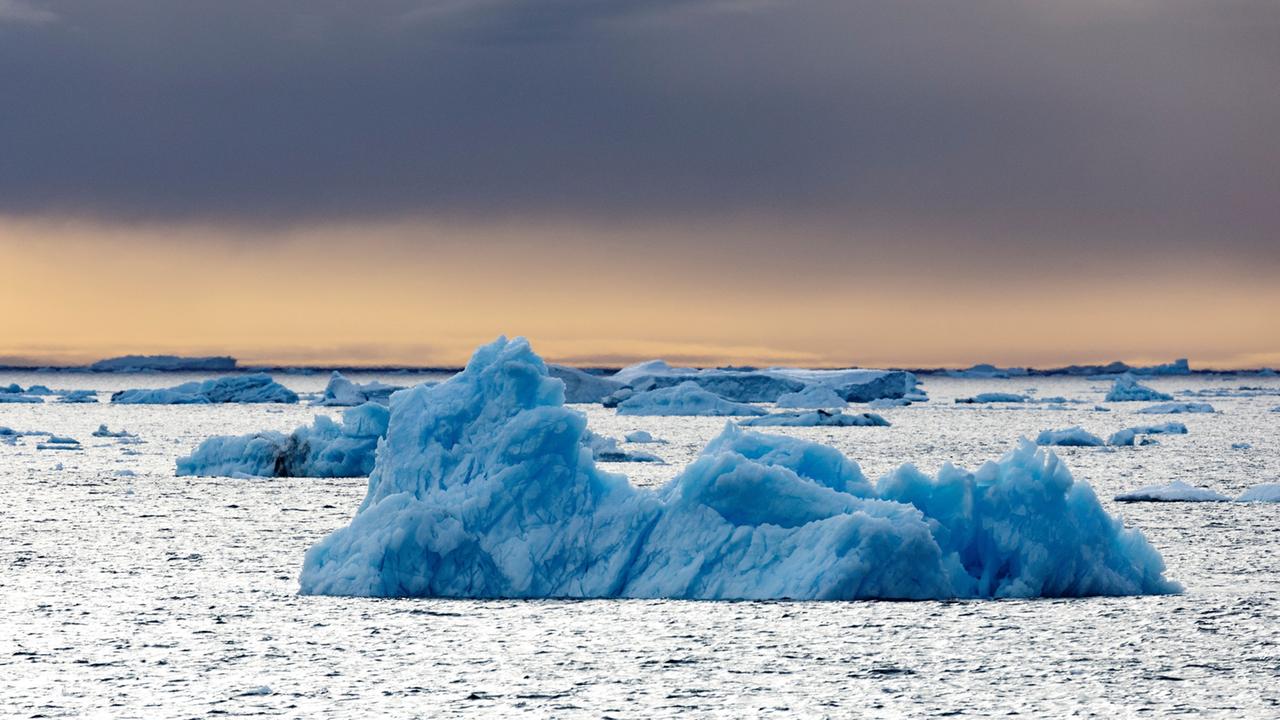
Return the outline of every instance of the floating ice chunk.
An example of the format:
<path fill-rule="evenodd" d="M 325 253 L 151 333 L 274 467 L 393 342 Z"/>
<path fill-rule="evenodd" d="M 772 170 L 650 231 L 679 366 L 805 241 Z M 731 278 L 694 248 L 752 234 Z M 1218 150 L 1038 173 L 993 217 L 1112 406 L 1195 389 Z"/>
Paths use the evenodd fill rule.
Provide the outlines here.
<path fill-rule="evenodd" d="M 81 446 L 80 442 L 73 438 L 54 435 L 50 435 L 45 442 L 41 442 L 37 444 L 37 450 L 80 450 Z"/>
<path fill-rule="evenodd" d="M 1099 405 L 1095 405 L 1093 409 L 1096 412 L 1111 412 L 1110 408 L 1103 406 Z"/>
<path fill-rule="evenodd" d="M 21 386 L 15 383 L 12 383 L 6 386 L 0 386 L 0 394 L 22 394 L 23 390 Z"/>
<path fill-rule="evenodd" d="M 229 376 L 197 382 L 191 382 L 165 389 L 135 389 L 114 392 L 110 402 L 128 404 L 192 404 L 215 403 L 295 403 L 299 400 L 297 394 L 272 380 L 271 376 L 263 373 L 255 373 L 237 376 Z"/>
<path fill-rule="evenodd" d="M 389 401 L 389 396 L 402 387 L 382 383 L 377 381 L 362 384 L 351 381 L 335 370 L 332 373 L 324 391 L 323 396 L 317 404 L 324 406 L 357 406 L 369 402 L 376 402 L 386 405 Z"/>
<path fill-rule="evenodd" d="M 842 399 L 852 402 L 865 402 L 886 397 L 895 398 L 910 394 L 920 395 L 917 378 L 909 372 L 862 369 L 834 370 L 818 370 L 778 367 L 761 370 L 752 368 L 696 369 L 671 367 L 662 361 L 651 361 L 626 368 L 614 375 L 613 379 L 624 383 L 639 392 L 674 386 L 686 382 L 694 382 L 704 389 L 736 402 L 777 402 L 782 395 L 799 392 L 812 385 L 827 385 Z"/>
<path fill-rule="evenodd" d="M 133 471 L 128 469 L 124 469 L 118 471 L 115 473 L 117 477 L 135 477 L 136 473 Z"/>
<path fill-rule="evenodd" d="M 1280 406 L 1277 406 L 1270 409 L 1270 412 L 1279 413 L 1280 413 Z"/>
<path fill-rule="evenodd" d="M 953 370 L 947 370 L 943 373 L 948 377 L 959 378 L 995 379 L 1026 376 L 1029 371 L 1025 368 L 1002 368 L 989 364 L 975 364 L 967 369 Z"/>
<path fill-rule="evenodd" d="M 125 430 L 117 431 L 111 431 L 106 424 L 100 424 L 97 430 L 91 434 L 95 437 L 118 438 L 132 438 L 137 436 Z"/>
<path fill-rule="evenodd" d="M 840 427 L 865 426 L 881 426 L 886 427 L 891 424 L 878 414 L 870 413 L 847 414 L 840 411 L 815 410 L 806 412 L 791 412 L 775 413 L 751 419 L 740 421 L 741 426 L 808 427 L 823 426 Z"/>
<path fill-rule="evenodd" d="M 25 394 L 20 387 L 16 385 L 12 385 L 7 388 L 0 388 L 0 403 L 23 404 L 36 404 L 45 402 L 41 396 Z M 17 388 L 16 392 L 13 388 Z"/>
<path fill-rule="evenodd" d="M 616 439 L 599 435 L 587 429 L 583 435 L 584 445 L 590 449 L 594 460 L 601 462 L 633 462 L 664 463 L 660 457 L 644 451 L 626 451 L 620 448 Z"/>
<path fill-rule="evenodd" d="M 56 402 L 65 403 L 97 403 L 98 399 L 96 391 L 90 390 L 73 390 L 62 393 Z"/>
<path fill-rule="evenodd" d="M 1109 401 L 1163 401 L 1172 400 L 1172 396 L 1140 384 L 1132 374 L 1126 373 L 1116 378 L 1105 399 Z"/>
<path fill-rule="evenodd" d="M 1116 495 L 1114 500 L 1124 502 L 1225 502 L 1231 500 L 1226 496 L 1208 489 L 1189 485 L 1179 480 L 1176 480 L 1164 485 L 1158 485 L 1146 486 L 1130 492 Z"/>
<path fill-rule="evenodd" d="M 963 404 L 1009 403 L 1022 403 L 1027 401 L 1028 397 L 1024 395 L 998 392 L 990 392 L 988 393 L 983 393 L 967 398 L 956 398 L 954 403 Z"/>
<path fill-rule="evenodd" d="M 678 416 L 742 416 L 765 415 L 766 411 L 756 406 L 731 401 L 705 390 L 695 382 L 685 382 L 678 385 L 637 393 L 618 404 L 617 411 L 619 415 Z"/>
<path fill-rule="evenodd" d="M 885 398 L 874 400 L 865 405 L 871 409 L 885 409 L 908 406 L 912 404 L 912 400 L 905 398 Z"/>
<path fill-rule="evenodd" d="M 1280 483 L 1266 483 L 1252 486 L 1246 490 L 1237 498 L 1237 502 L 1280 502 Z"/>
<path fill-rule="evenodd" d="M 26 389 L 25 394 L 36 396 L 50 396 L 56 394 L 55 392 L 46 386 L 37 384 L 38 385 L 31 385 Z"/>
<path fill-rule="evenodd" d="M 849 403 L 833 389 L 825 385 L 810 385 L 797 392 L 786 393 L 778 397 L 777 408 L 819 408 L 823 409 L 844 408 Z"/>
<path fill-rule="evenodd" d="M 600 403 L 606 398 L 624 387 L 624 383 L 616 378 L 594 374 L 572 367 L 551 364 L 547 367 L 550 375 L 561 380 L 565 385 L 566 403 Z"/>
<path fill-rule="evenodd" d="M 1043 446 L 1101 446 L 1105 444 L 1102 439 L 1078 426 L 1074 426 L 1063 430 L 1046 430 L 1041 432 L 1036 439 L 1036 444 Z"/>
<path fill-rule="evenodd" d="M 234 358 L 225 356 L 215 357 L 184 357 L 168 355 L 153 355 L 147 356 L 129 355 L 101 360 L 89 365 L 86 369 L 92 372 L 111 372 L 130 373 L 151 371 L 224 372 L 236 370 L 237 362 Z"/>
<path fill-rule="evenodd" d="M 634 431 L 625 435 L 625 442 L 641 444 L 666 444 L 666 440 L 654 438 L 652 434 L 647 431 L 639 430 L 641 431 Z"/>
<path fill-rule="evenodd" d="M 1162 559 L 1142 536 L 1106 514 L 1087 484 L 1075 481 L 1055 456 L 1027 444 L 971 474 L 949 466 L 931 479 L 907 465 L 871 486 L 856 464 L 831 447 L 791 438 L 750 433 L 730 424 L 679 476 L 657 491 L 637 489 L 620 476 L 599 471 L 583 443 L 586 417 L 563 406 L 563 389 L 524 340 L 501 340 L 478 349 L 464 371 L 436 387 L 411 389 L 393 396 L 389 429 L 360 507 L 352 521 L 307 551 L 299 583 L 304 594 L 375 596 L 773 598 L 817 599 L 1081 596 L 1177 592 L 1179 586 L 1164 579 Z"/>
<path fill-rule="evenodd" d="M 232 476 L 237 473 L 261 477 L 354 477 L 368 475 L 372 468 L 378 441 L 386 433 L 389 411 L 375 402 L 344 410 L 341 425 L 325 415 L 315 417 L 312 425 L 298 427 L 290 435 L 269 431 L 240 436 L 219 436 L 206 439 L 191 455 L 177 459 L 177 476 Z"/>
<path fill-rule="evenodd" d="M 1201 413 L 1214 413 L 1215 409 L 1208 403 L 1169 402 L 1150 406 L 1141 409 L 1135 412 L 1143 414 L 1178 414 Z"/>
<path fill-rule="evenodd" d="M 1252 444 L 1247 442 L 1237 442 L 1230 445 L 1231 449 L 1236 450 L 1245 450 L 1252 449 Z"/>
<path fill-rule="evenodd" d="M 1159 425 L 1150 425 L 1136 426 L 1123 429 L 1112 434 L 1107 443 L 1113 446 L 1133 446 L 1137 435 L 1162 434 L 1184 434 L 1188 432 L 1184 424 L 1176 422 L 1170 422 Z"/>

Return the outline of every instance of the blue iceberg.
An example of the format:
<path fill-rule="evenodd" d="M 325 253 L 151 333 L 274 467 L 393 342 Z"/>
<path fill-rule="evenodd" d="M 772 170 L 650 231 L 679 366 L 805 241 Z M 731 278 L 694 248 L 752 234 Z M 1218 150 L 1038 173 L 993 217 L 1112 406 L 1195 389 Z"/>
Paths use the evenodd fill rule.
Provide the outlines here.
<path fill-rule="evenodd" d="M 262 373 L 239 375 L 201 381 L 195 381 L 164 389 L 133 389 L 115 392 L 111 397 L 111 403 L 132 404 L 194 404 L 219 403 L 298 403 L 298 395 L 272 379 L 270 375 Z"/>
<path fill-rule="evenodd" d="M 762 369 L 748 368 L 698 369 L 671 366 L 659 359 L 626 367 L 611 377 L 638 392 L 671 387 L 686 382 L 693 382 L 708 391 L 735 402 L 776 402 L 784 395 L 801 392 L 807 387 L 818 385 L 827 386 L 843 400 L 851 402 L 867 402 L 878 399 L 908 397 L 922 400 L 927 398 L 919 389 L 917 377 L 911 372 L 867 369 L 817 370 L 783 367 Z"/>
<path fill-rule="evenodd" d="M 752 433 L 729 424 L 683 472 L 657 491 L 635 488 L 624 477 L 599 470 L 584 442 L 585 416 L 564 406 L 564 387 L 523 339 L 501 339 L 478 350 L 462 372 L 438 386 L 413 388 L 392 396 L 388 432 L 378 453 L 365 498 L 351 522 L 307 551 L 299 581 L 303 594 L 527 598 L 685 598 L 904 599 L 1122 595 L 1178 592 L 1179 586 L 1163 577 L 1164 561 L 1143 537 L 1106 513 L 1087 484 L 1075 481 L 1055 456 L 1028 443 L 973 473 L 947 466 L 932 478 L 907 465 L 872 485 L 853 462 L 833 448 L 803 440 Z"/>
<path fill-rule="evenodd" d="M 776 402 L 777 408 L 833 409 L 846 407 L 849 403 L 831 387 L 824 385 L 810 385 L 799 391 L 780 395 Z"/>
<path fill-rule="evenodd" d="M 1164 434 L 1186 434 L 1188 430 L 1184 424 L 1176 422 L 1170 422 L 1159 425 L 1152 425 L 1134 426 L 1120 430 L 1112 434 L 1108 440 L 1108 444 L 1114 446 L 1134 446 L 1137 435 Z"/>
<path fill-rule="evenodd" d="M 622 415 L 645 416 L 742 416 L 765 415 L 766 411 L 754 405 L 732 401 L 712 392 L 705 390 L 697 383 L 688 380 L 677 385 L 637 393 L 617 404 L 617 414 Z"/>
<path fill-rule="evenodd" d="M 1115 379 L 1105 399 L 1109 401 L 1165 401 L 1172 400 L 1172 396 L 1143 385 L 1139 383 L 1133 374 L 1126 372 Z"/>
<path fill-rule="evenodd" d="M 322 406 L 345 407 L 352 407 L 361 405 L 367 402 L 377 402 L 384 405 L 388 404 L 390 395 L 402 387 L 390 385 L 375 381 L 363 384 L 352 382 L 335 369 L 332 373 L 324 391 L 323 397 L 317 404 Z"/>
<path fill-rule="evenodd" d="M 759 427 L 763 426 L 784 427 L 852 427 L 856 426 L 869 427 L 877 426 L 887 427 L 891 424 L 880 415 L 873 413 L 846 414 L 840 411 L 815 410 L 806 412 L 791 412 L 775 413 L 738 422 L 742 426 Z"/>
<path fill-rule="evenodd" d="M 314 417 L 312 425 L 298 427 L 290 435 L 269 431 L 240 436 L 219 436 L 206 439 L 191 455 L 177 459 L 177 476 L 354 477 L 368 475 L 374 466 L 374 457 L 380 438 L 386 434 L 389 412 L 386 407 L 374 402 L 344 410 L 341 424 L 324 415 Z"/>
<path fill-rule="evenodd" d="M 1041 432 L 1036 439 L 1036 444 L 1042 446 L 1101 446 L 1105 444 L 1102 439 L 1078 426 L 1074 426 L 1063 430 L 1046 430 Z"/>

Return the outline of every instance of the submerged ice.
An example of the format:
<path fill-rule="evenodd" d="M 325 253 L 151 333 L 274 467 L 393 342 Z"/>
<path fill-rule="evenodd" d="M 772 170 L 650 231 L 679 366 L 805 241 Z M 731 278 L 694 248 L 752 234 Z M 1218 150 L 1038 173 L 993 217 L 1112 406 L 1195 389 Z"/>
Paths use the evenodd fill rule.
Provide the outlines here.
<path fill-rule="evenodd" d="M 599 470 L 584 444 L 585 416 L 564 406 L 564 388 L 523 340 L 501 339 L 478 350 L 464 371 L 438 386 L 411 388 L 392 397 L 388 431 L 369 481 L 368 493 L 349 526 L 339 529 L 307 552 L 300 579 L 302 593 L 364 596 L 769 598 L 823 599 L 1081 596 L 1177 592 L 1178 586 L 1163 577 L 1163 560 L 1141 535 L 1107 514 L 1087 484 L 1074 481 L 1057 457 L 1028 443 L 971 473 L 947 465 L 933 478 L 907 465 L 872 484 L 856 464 L 831 447 L 791 438 L 758 434 L 729 425 L 681 474 L 657 491 L 635 488 L 624 477 Z"/>

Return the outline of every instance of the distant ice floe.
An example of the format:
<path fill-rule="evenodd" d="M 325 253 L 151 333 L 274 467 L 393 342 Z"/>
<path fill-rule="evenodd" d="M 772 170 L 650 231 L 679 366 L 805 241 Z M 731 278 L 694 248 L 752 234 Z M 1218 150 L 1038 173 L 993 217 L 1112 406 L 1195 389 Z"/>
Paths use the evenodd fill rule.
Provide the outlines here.
<path fill-rule="evenodd" d="M 39 450 L 80 450 L 82 446 L 79 441 L 74 438 L 55 435 L 51 435 L 43 442 L 37 443 L 36 448 Z"/>
<path fill-rule="evenodd" d="M 649 452 L 637 450 L 623 450 L 616 439 L 599 435 L 589 430 L 585 430 L 583 436 L 584 445 L 590 449 L 594 460 L 598 462 L 630 462 L 661 463 L 665 462 L 659 457 Z"/>
<path fill-rule="evenodd" d="M 1179 480 L 1175 480 L 1167 484 L 1146 486 L 1133 491 L 1116 495 L 1114 499 L 1121 502 L 1230 502 L 1231 498 L 1211 490 L 1189 485 Z"/>
<path fill-rule="evenodd" d="M 111 403 L 130 404 L 193 404 L 218 403 L 298 403 L 298 395 L 272 379 L 270 375 L 262 373 L 254 373 L 186 383 L 166 389 L 134 389 L 115 392 L 111 397 Z"/>
<path fill-rule="evenodd" d="M 1178 391 L 1178 395 L 1186 397 L 1211 397 L 1234 398 L 1248 398 L 1280 395 L 1280 387 L 1239 386 L 1235 388 L 1212 388 Z"/>
<path fill-rule="evenodd" d="M 93 437 L 114 438 L 134 438 L 138 436 L 125 430 L 115 431 L 111 431 L 106 424 L 100 424 L 97 430 L 92 433 Z"/>
<path fill-rule="evenodd" d="M 1169 422 L 1159 425 L 1146 425 L 1129 427 L 1113 433 L 1108 440 L 1108 444 L 1114 446 L 1134 446 L 1136 438 L 1140 435 L 1163 434 L 1185 434 L 1189 431 L 1184 424 L 1176 422 Z"/>
<path fill-rule="evenodd" d="M 1280 483 L 1264 483 L 1252 487 L 1246 490 L 1237 498 L 1237 502 L 1269 502 L 1271 503 L 1280 502 Z"/>
<path fill-rule="evenodd" d="M 1024 403 L 1029 400 L 1028 396 L 1019 394 L 999 392 L 989 392 L 978 394 L 974 396 L 966 398 L 956 398 L 954 403 L 961 404 L 1015 403 Z"/>
<path fill-rule="evenodd" d="M 910 406 L 913 402 L 905 397 L 903 398 L 884 398 L 871 401 L 865 404 L 870 409 L 886 409 Z"/>
<path fill-rule="evenodd" d="M 1101 438 L 1077 426 L 1061 430 L 1046 430 L 1041 432 L 1036 439 L 1036 444 L 1042 446 L 1101 446 L 1105 444 Z"/>
<path fill-rule="evenodd" d="M 15 383 L 7 386 L 0 386 L 0 403 L 23 404 L 35 404 L 44 402 L 42 395 L 47 393 L 24 391 L 20 385 Z M 41 386 L 33 386 L 33 389 L 48 389 Z"/>
<path fill-rule="evenodd" d="M 368 403 L 343 411 L 341 424 L 324 415 L 316 416 L 310 426 L 301 426 L 288 435 L 270 430 L 241 436 L 216 436 L 203 441 L 192 454 L 177 460 L 177 475 L 184 476 L 317 477 L 352 477 L 368 475 L 372 468 L 379 439 L 386 433 L 389 410 L 378 403 Z"/>
<path fill-rule="evenodd" d="M 1247 442 L 1236 442 L 1231 444 L 1231 449 L 1236 450 L 1245 450 L 1252 449 L 1252 444 Z"/>
<path fill-rule="evenodd" d="M 566 403 L 601 403 L 606 398 L 622 389 L 627 384 L 615 377 L 604 376 L 591 373 L 572 367 L 552 364 L 548 366 L 550 375 L 559 379 L 565 384 Z"/>
<path fill-rule="evenodd" d="M 731 401 L 717 394 L 705 390 L 697 383 L 686 381 L 674 386 L 636 393 L 617 405 L 618 415 L 643 416 L 753 416 L 766 414 L 766 410 L 754 405 Z"/>
<path fill-rule="evenodd" d="M 942 373 L 949 377 L 956 378 L 996 379 L 1027 376 L 1028 368 L 1002 368 L 989 364 L 976 364 L 966 369 L 954 370 L 947 370 Z"/>
<path fill-rule="evenodd" d="M 872 413 L 845 413 L 841 411 L 814 410 L 805 412 L 792 412 L 774 413 L 759 417 L 740 421 L 739 425 L 746 427 L 819 427 L 849 427 L 860 426 L 869 427 L 874 426 L 887 427 L 891 424 L 880 415 Z"/>
<path fill-rule="evenodd" d="M 729 424 L 685 470 L 658 491 L 636 488 L 623 477 L 600 470 L 583 444 L 586 417 L 564 406 L 564 388 L 523 340 L 500 340 L 478 349 L 464 371 L 437 386 L 412 388 L 397 395 L 365 499 L 350 524 L 308 550 L 299 580 L 303 594 L 539 598 L 629 597 L 711 599 L 983 598 L 1177 593 L 1179 586 L 1165 578 L 1161 556 L 1141 535 L 1107 514 L 1086 482 L 1076 482 L 1055 455 L 1027 443 L 973 473 L 947 466 L 932 478 L 907 465 L 872 484 L 856 464 L 831 447 L 794 438 L 757 434 Z"/>
<path fill-rule="evenodd" d="M 667 440 L 655 438 L 652 434 L 647 431 L 639 430 L 641 431 L 634 431 L 625 435 L 625 441 L 630 443 L 643 444 L 666 444 Z"/>
<path fill-rule="evenodd" d="M 321 398 L 316 404 L 323 406 L 348 407 L 358 406 L 368 402 L 377 402 L 384 405 L 388 404 L 390 395 L 402 387 L 374 381 L 362 384 L 351 381 L 335 370 L 331 375 Z"/>
<path fill-rule="evenodd" d="M 1105 399 L 1109 401 L 1163 401 L 1172 400 L 1172 396 L 1141 384 L 1137 380 L 1131 373 L 1125 373 L 1115 379 L 1112 386 Z"/>
<path fill-rule="evenodd" d="M 777 402 L 781 396 L 801 392 L 812 386 L 826 386 L 842 399 L 849 402 L 867 402 L 882 398 L 927 399 L 914 374 L 903 371 L 862 369 L 820 370 L 780 367 L 762 369 L 748 368 L 706 369 L 701 370 L 671 366 L 659 359 L 630 366 L 619 371 L 611 377 L 637 393 L 692 382 L 704 389 L 734 402 Z"/>
<path fill-rule="evenodd" d="M 798 391 L 784 394 L 779 396 L 776 402 L 777 408 L 797 408 L 830 409 L 843 408 L 848 406 L 848 402 L 831 387 L 824 385 L 809 385 Z"/>
<path fill-rule="evenodd" d="M 1215 409 L 1208 403 L 1169 402 L 1150 406 L 1135 411 L 1141 414 L 1183 414 L 1214 413 Z"/>
<path fill-rule="evenodd" d="M 154 371 L 173 372 L 177 371 L 198 372 L 229 372 L 237 369 L 237 359 L 227 356 L 205 357 L 184 357 L 169 355 L 128 355 L 98 361 L 84 368 L 91 372 L 114 373 L 132 373 Z"/>
<path fill-rule="evenodd" d="M 70 390 L 62 393 L 58 398 L 57 402 L 62 403 L 95 403 L 99 402 L 97 392 L 92 390 Z"/>

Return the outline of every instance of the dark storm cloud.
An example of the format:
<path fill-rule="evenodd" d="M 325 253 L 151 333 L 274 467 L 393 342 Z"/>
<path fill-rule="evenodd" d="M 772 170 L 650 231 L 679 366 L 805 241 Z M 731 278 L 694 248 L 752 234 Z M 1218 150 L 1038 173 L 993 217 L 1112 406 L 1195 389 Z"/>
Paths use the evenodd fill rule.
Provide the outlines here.
<path fill-rule="evenodd" d="M 1006 247 L 1028 238 L 1111 243 L 1116 227 L 1143 243 L 1219 242 L 1274 258 L 1280 224 L 1280 92 L 1280 6 L 1270 0 L 890 1 L 509 0 L 204 2 L 0 1 L 0 213 L 93 215 L 121 219 L 294 222 L 423 215 L 634 218 L 763 214 L 851 225 L 964 228 Z"/>

